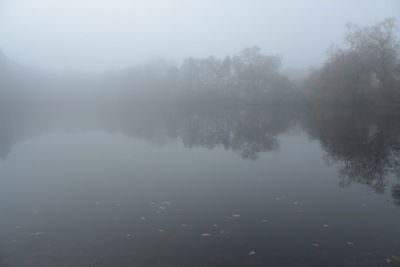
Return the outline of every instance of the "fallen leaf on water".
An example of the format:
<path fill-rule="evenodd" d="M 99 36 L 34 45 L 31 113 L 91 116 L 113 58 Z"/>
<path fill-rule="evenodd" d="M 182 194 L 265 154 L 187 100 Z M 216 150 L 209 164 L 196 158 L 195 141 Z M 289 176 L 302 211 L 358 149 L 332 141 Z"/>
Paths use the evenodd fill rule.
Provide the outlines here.
<path fill-rule="evenodd" d="M 323 224 L 324 229 L 325 228 L 329 227 L 329 225 L 327 224 Z"/>
<path fill-rule="evenodd" d="M 231 219 L 233 219 L 231 220 L 239 218 L 241 215 L 239 214 L 234 214 L 226 218 Z"/>
<path fill-rule="evenodd" d="M 252 256 L 256 254 L 256 252 L 255 251 L 251 251 L 250 253 L 249 251 L 249 256 Z"/>
<path fill-rule="evenodd" d="M 35 233 L 31 233 L 30 235 L 35 236 L 39 236 L 44 234 L 44 232 L 33 232 Z"/>
<path fill-rule="evenodd" d="M 200 235 L 203 237 L 209 237 L 212 235 L 209 233 L 204 233 Z"/>
<path fill-rule="evenodd" d="M 163 205 L 167 205 L 168 206 L 172 204 L 168 201 L 162 201 L 161 204 Z"/>
<path fill-rule="evenodd" d="M 315 247 L 320 247 L 320 244 L 318 243 L 313 243 L 311 244 Z"/>
<path fill-rule="evenodd" d="M 269 222 L 268 219 L 263 219 L 262 222 L 264 223 Z"/>
<path fill-rule="evenodd" d="M 384 260 L 388 263 L 391 263 L 393 261 L 389 258 L 387 258 Z"/>
<path fill-rule="evenodd" d="M 350 241 L 347 241 L 347 244 L 351 246 L 354 246 L 354 243 Z"/>

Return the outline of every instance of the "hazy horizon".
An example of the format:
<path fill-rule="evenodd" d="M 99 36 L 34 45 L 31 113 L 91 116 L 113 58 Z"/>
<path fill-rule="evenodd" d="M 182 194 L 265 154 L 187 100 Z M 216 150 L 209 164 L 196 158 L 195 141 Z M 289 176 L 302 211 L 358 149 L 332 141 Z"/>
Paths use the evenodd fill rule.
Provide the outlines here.
<path fill-rule="evenodd" d="M 305 68 L 321 64 L 327 58 L 326 52 L 332 44 L 341 45 L 347 22 L 351 22 L 364 26 L 372 25 L 388 17 L 399 19 L 400 2 L 395 0 L 341 1 L 254 1 L 248 2 L 239 0 L 229 1 L 224 0 L 216 2 L 209 0 L 194 3 L 181 0 L 170 0 L 166 1 L 154 0 L 144 2 L 119 0 L 113 1 L 96 1 L 92 0 L 76 1 L 59 0 L 55 1 L 45 0 L 30 1 L 26 0 L 3 0 L 0 4 L 0 48 L 9 59 L 24 65 L 46 70 L 61 70 L 94 71 L 117 70 L 143 63 L 152 58 L 161 57 L 178 63 L 186 57 L 203 57 L 214 56 L 219 58 L 235 54 L 243 48 L 256 45 L 260 47 L 263 53 L 282 56 L 284 68 Z"/>

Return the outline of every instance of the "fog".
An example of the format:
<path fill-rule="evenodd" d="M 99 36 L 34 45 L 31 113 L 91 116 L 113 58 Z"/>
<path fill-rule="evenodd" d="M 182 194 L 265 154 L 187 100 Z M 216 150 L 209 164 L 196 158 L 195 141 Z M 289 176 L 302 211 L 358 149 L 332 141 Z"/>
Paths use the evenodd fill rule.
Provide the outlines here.
<path fill-rule="evenodd" d="M 327 266 L 397 266 L 400 261 L 400 124 L 400 5 L 398 1 L 217 1 L 207 0 L 195 3 L 179 0 L 123 1 L 5 0 L 0 6 L 0 266 L 216 266 Z"/>
<path fill-rule="evenodd" d="M 285 67 L 307 68 L 322 63 L 326 58 L 326 52 L 330 45 L 341 43 L 346 23 L 351 22 L 361 25 L 372 25 L 388 17 L 399 17 L 400 3 L 396 0 L 320 1 L 316 0 L 302 1 L 263 1 L 259 0 L 251 1 L 231 0 L 190 2 L 181 0 L 161 0 L 139 1 L 117 0 L 113 1 L 97 0 L 70 1 L 66 0 L 2 0 L 0 14 L 0 47 L 11 58 L 21 64 L 53 70 L 61 70 L 68 69 L 90 71 L 100 71 L 112 69 L 119 69 L 145 62 L 154 57 L 162 57 L 179 63 L 186 57 L 224 57 L 238 52 L 244 47 L 258 45 L 264 53 L 283 56 L 283 63 Z"/>

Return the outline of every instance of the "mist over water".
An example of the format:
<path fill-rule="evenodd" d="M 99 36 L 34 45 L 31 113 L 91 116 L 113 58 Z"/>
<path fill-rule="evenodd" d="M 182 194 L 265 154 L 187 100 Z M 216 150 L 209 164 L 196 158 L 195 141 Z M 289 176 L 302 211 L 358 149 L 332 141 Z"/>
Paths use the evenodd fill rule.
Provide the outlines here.
<path fill-rule="evenodd" d="M 297 13 L 274 1 L 257 2 L 252 6 L 241 1 L 191 4 L 180 1 L 116 2 L 86 0 L 78 3 L 15 0 L 0 2 L 0 45 L 4 48 L 0 60 L 0 266 L 396 266 L 400 263 L 399 223 L 400 215 L 400 60 L 397 1 L 375 1 L 344 3 L 330 4 L 311 0 L 302 4 L 289 1 L 290 6 L 299 8 Z M 341 28 L 351 15 L 357 23 Z M 275 23 L 292 16 L 292 20 L 278 27 Z M 310 7 L 316 8 L 316 13 L 306 18 Z M 326 28 L 314 22 L 318 19 L 324 20 Z M 321 32 L 316 36 L 304 35 L 317 31 Z M 334 40 L 337 44 L 324 54 Z M 209 20 L 204 22 L 203 14 L 209 15 Z M 261 46 L 247 46 L 254 42 Z"/>

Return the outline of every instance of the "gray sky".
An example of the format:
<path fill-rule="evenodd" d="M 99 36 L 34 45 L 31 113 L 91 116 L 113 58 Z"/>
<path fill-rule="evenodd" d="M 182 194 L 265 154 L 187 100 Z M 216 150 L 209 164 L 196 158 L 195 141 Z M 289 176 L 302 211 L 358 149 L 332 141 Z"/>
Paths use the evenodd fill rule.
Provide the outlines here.
<path fill-rule="evenodd" d="M 364 26 L 373 24 L 389 17 L 396 17 L 400 23 L 400 0 L 223 0 L 203 0 L 199 1 L 177 0 L 0 0 L 0 47 L 10 59 L 24 64 L 47 69 L 58 69 L 95 70 L 116 69 L 143 62 L 152 57 L 160 56 L 177 61 L 187 56 L 205 57 L 211 55 L 220 57 L 236 53 L 244 47 L 258 45 L 266 54 L 279 54 L 283 56 L 285 66 L 298 67 L 305 67 L 318 64 L 325 59 L 327 50 L 332 43 L 341 44 L 346 22 L 353 22 Z"/>

